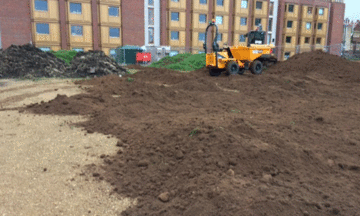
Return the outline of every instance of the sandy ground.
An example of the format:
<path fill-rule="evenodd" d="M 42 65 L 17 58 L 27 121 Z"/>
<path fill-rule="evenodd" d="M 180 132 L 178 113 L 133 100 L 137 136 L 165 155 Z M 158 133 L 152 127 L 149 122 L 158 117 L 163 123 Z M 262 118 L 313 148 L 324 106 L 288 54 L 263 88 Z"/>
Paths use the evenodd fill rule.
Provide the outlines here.
<path fill-rule="evenodd" d="M 64 116 L 66 117 L 27 114 L 12 110 L 0 111 L 0 212 L 0 216 L 41 215 L 117 215 L 132 204 L 132 200 L 122 198 L 115 194 L 110 194 L 111 188 L 109 184 L 104 181 L 94 181 L 82 174 L 86 165 L 94 163 L 99 164 L 101 154 L 110 154 L 116 151 L 117 139 L 96 133 L 85 135 L 81 128 L 72 127 L 68 124 L 83 121 L 82 117 Z M 26 81 L 0 80 L 0 108 L 14 108 L 32 103 L 51 100 L 58 94 L 74 95 L 82 91 L 70 80 L 47 79 L 38 81 Z"/>

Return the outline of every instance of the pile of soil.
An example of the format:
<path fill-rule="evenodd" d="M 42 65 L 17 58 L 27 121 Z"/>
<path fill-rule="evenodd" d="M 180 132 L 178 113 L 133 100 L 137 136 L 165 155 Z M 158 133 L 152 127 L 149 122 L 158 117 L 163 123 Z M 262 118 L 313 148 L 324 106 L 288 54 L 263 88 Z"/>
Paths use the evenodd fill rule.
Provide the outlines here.
<path fill-rule="evenodd" d="M 295 55 L 291 57 L 286 61 L 280 62 L 276 65 L 268 69 L 268 73 L 278 74 L 281 73 L 292 73 L 293 77 L 294 75 L 301 76 L 312 74 L 314 75 L 318 74 L 322 76 L 332 80 L 337 79 L 343 79 L 352 82 L 360 82 L 360 73 L 356 72 L 359 71 L 359 66 L 357 62 L 352 62 L 338 56 L 326 53 L 321 50 L 311 52 L 307 52 Z"/>
<path fill-rule="evenodd" d="M 95 77 L 114 74 L 120 75 L 124 75 L 126 73 L 126 69 L 122 68 L 114 59 L 108 56 L 102 51 L 90 51 L 86 52 L 78 52 L 71 62 L 71 66 L 67 68 L 67 73 L 72 75 L 74 77 Z"/>
<path fill-rule="evenodd" d="M 355 215 L 360 211 L 360 115 L 359 85 L 343 79 L 333 79 L 329 76 L 319 76 L 319 80 L 306 78 L 314 73 L 284 67 L 285 63 L 274 72 L 257 76 L 247 73 L 242 76 L 230 76 L 210 77 L 206 68 L 189 73 L 179 73 L 164 69 L 140 68 L 138 73 L 120 78 L 115 75 L 78 82 L 88 93 L 69 97 L 61 95 L 48 103 L 33 104 L 23 110 L 41 114 L 75 115 L 80 114 L 89 116 L 89 120 L 79 124 L 88 133 L 97 132 L 118 137 L 118 151 L 112 155 L 98 155 L 104 160 L 104 164 L 90 164 L 85 175 L 108 182 L 114 187 L 112 192 L 138 199 L 138 204 L 122 213 L 122 215 L 180 215 L 184 216 L 209 215 Z M 327 69 L 314 64 L 312 69 L 319 73 L 328 73 Z M 300 65 L 306 55 L 291 59 L 294 64 Z M 316 52 L 309 55 L 325 58 L 320 62 L 329 62 L 323 54 Z"/>
<path fill-rule="evenodd" d="M 12 45 L 8 48 L 6 50 L 0 51 L 0 77 L 5 78 L 24 78 L 47 77 L 63 77 L 67 76 L 64 73 L 66 67 L 66 63 L 49 52 L 44 52 L 41 50 L 30 44 L 20 45 L 21 46 Z"/>

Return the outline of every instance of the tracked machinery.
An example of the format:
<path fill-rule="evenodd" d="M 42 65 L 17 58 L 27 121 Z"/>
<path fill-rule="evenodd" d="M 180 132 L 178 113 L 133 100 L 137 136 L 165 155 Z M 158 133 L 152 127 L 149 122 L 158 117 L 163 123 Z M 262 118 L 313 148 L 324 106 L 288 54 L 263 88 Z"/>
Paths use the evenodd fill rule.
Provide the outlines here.
<path fill-rule="evenodd" d="M 205 33 L 205 41 L 203 45 L 206 55 L 206 66 L 209 70 L 210 76 L 219 76 L 224 72 L 228 75 L 233 75 L 238 74 L 242 75 L 246 70 L 250 70 L 254 74 L 262 74 L 263 69 L 277 63 L 277 59 L 273 53 L 274 45 L 269 45 L 265 44 L 265 33 L 260 26 L 254 31 L 250 31 L 244 36 L 248 38 L 247 46 L 243 46 L 243 45 L 227 47 L 220 49 L 217 42 L 218 34 L 218 28 L 214 20 L 212 20 L 207 27 Z M 210 27 L 216 27 L 215 37 L 213 41 L 211 53 L 207 53 L 207 32 Z"/>

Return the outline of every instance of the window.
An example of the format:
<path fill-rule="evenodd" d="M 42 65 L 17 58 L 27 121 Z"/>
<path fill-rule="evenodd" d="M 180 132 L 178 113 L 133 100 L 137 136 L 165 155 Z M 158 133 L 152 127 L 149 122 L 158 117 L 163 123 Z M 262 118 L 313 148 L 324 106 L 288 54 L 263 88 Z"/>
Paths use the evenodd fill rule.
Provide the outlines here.
<path fill-rule="evenodd" d="M 269 13 L 272 17 L 273 13 L 274 7 L 274 2 L 270 2 L 269 11 Z"/>
<path fill-rule="evenodd" d="M 267 44 L 270 44 L 271 42 L 271 40 L 272 34 L 268 34 L 267 40 Z"/>
<path fill-rule="evenodd" d="M 49 47 L 40 47 L 38 48 L 44 52 L 48 52 L 51 51 L 51 48 Z"/>
<path fill-rule="evenodd" d="M 322 30 L 323 24 L 324 23 L 318 23 L 317 28 L 318 26 L 318 30 Z"/>
<path fill-rule="evenodd" d="M 73 48 L 72 50 L 79 52 L 84 52 L 84 49 L 82 48 Z"/>
<path fill-rule="evenodd" d="M 206 23 L 207 17 L 207 15 L 205 14 L 200 14 L 199 17 L 199 22 L 202 23 Z"/>
<path fill-rule="evenodd" d="M 82 12 L 82 10 L 81 3 L 74 3 L 70 2 L 70 12 L 74 14 L 81 14 Z"/>
<path fill-rule="evenodd" d="M 285 60 L 288 60 L 290 56 L 290 52 L 285 52 L 284 56 Z"/>
<path fill-rule="evenodd" d="M 47 0 L 35 0 L 35 10 L 38 11 L 48 11 L 48 7 Z"/>
<path fill-rule="evenodd" d="M 110 6 L 109 9 L 108 14 L 109 12 L 109 16 L 119 17 L 119 7 L 114 7 Z"/>
<path fill-rule="evenodd" d="M 262 9 L 262 2 L 260 1 L 256 1 L 256 9 Z"/>
<path fill-rule="evenodd" d="M 287 28 L 292 28 L 293 24 L 293 21 L 288 21 L 287 24 Z"/>
<path fill-rule="evenodd" d="M 114 28 L 110 27 L 109 29 L 109 33 L 110 37 L 115 38 L 119 38 L 120 36 L 120 28 Z"/>
<path fill-rule="evenodd" d="M 154 9 L 152 8 L 148 8 L 148 24 L 150 25 L 154 25 Z"/>
<path fill-rule="evenodd" d="M 198 38 L 199 41 L 205 41 L 205 33 L 199 33 Z"/>
<path fill-rule="evenodd" d="M 305 37 L 305 44 L 309 44 L 310 42 L 310 37 Z"/>
<path fill-rule="evenodd" d="M 287 36 L 286 39 L 286 43 L 291 43 L 291 36 Z"/>
<path fill-rule="evenodd" d="M 179 32 L 177 31 L 171 31 L 171 40 L 179 40 Z"/>
<path fill-rule="evenodd" d="M 43 23 L 37 23 L 36 26 L 36 33 L 39 34 L 49 34 L 49 24 Z"/>
<path fill-rule="evenodd" d="M 149 27 L 148 29 L 149 37 L 149 43 L 154 43 L 154 28 L 153 27 Z"/>
<path fill-rule="evenodd" d="M 200 4 L 207 4 L 207 0 L 200 0 Z"/>
<path fill-rule="evenodd" d="M 311 29 L 311 23 L 309 22 L 306 23 L 306 28 L 307 30 Z"/>
<path fill-rule="evenodd" d="M 114 49 L 110 49 L 110 56 L 115 57 L 116 57 L 116 50 Z"/>
<path fill-rule="evenodd" d="M 217 38 L 218 39 L 216 40 L 221 42 L 223 38 L 223 34 L 221 33 L 219 33 Z"/>
<path fill-rule="evenodd" d="M 273 18 L 269 18 L 269 22 L 268 31 L 272 31 Z"/>
<path fill-rule="evenodd" d="M 288 11 L 292 13 L 294 12 L 294 5 L 289 5 L 289 10 Z"/>
<path fill-rule="evenodd" d="M 246 38 L 245 35 L 240 35 L 239 40 L 241 42 L 246 42 Z"/>
<path fill-rule="evenodd" d="M 179 2 L 179 0 L 170 0 L 173 2 Z"/>
<path fill-rule="evenodd" d="M 255 26 L 259 26 L 257 25 L 261 24 L 261 18 L 256 18 L 255 21 Z"/>
<path fill-rule="evenodd" d="M 179 12 L 171 12 L 171 21 L 179 21 Z"/>
<path fill-rule="evenodd" d="M 324 15 L 324 8 L 319 8 L 319 12 L 318 10 L 319 14 L 320 15 Z"/>
<path fill-rule="evenodd" d="M 216 16 L 216 24 L 221 25 L 223 24 L 223 17 L 221 16 Z"/>
<path fill-rule="evenodd" d="M 148 4 L 149 6 L 153 6 L 154 4 L 154 0 L 148 0 Z"/>
<path fill-rule="evenodd" d="M 240 20 L 241 18 L 240 23 L 241 26 L 246 26 L 247 24 L 247 18 L 245 17 L 241 17 Z"/>
<path fill-rule="evenodd" d="M 224 0 L 217 0 L 217 5 L 220 6 L 224 6 Z"/>
<path fill-rule="evenodd" d="M 76 36 L 82 36 L 83 34 L 83 26 L 71 26 L 71 35 Z"/>
<path fill-rule="evenodd" d="M 241 8 L 248 8 L 248 0 L 241 0 Z"/>
<path fill-rule="evenodd" d="M 307 13 L 310 14 L 312 14 L 313 8 L 312 7 L 308 7 Z"/>
<path fill-rule="evenodd" d="M 316 44 L 321 44 L 321 38 L 316 38 Z"/>

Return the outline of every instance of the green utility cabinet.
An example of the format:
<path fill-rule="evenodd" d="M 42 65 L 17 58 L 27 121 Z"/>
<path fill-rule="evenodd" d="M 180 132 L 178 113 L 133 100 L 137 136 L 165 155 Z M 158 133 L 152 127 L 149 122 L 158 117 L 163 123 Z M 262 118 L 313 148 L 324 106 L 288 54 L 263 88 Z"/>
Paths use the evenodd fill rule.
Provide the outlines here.
<path fill-rule="evenodd" d="M 141 52 L 143 52 L 142 48 L 138 46 L 135 46 L 127 45 L 125 46 L 116 48 L 116 62 L 120 64 L 136 64 L 136 53 Z"/>

